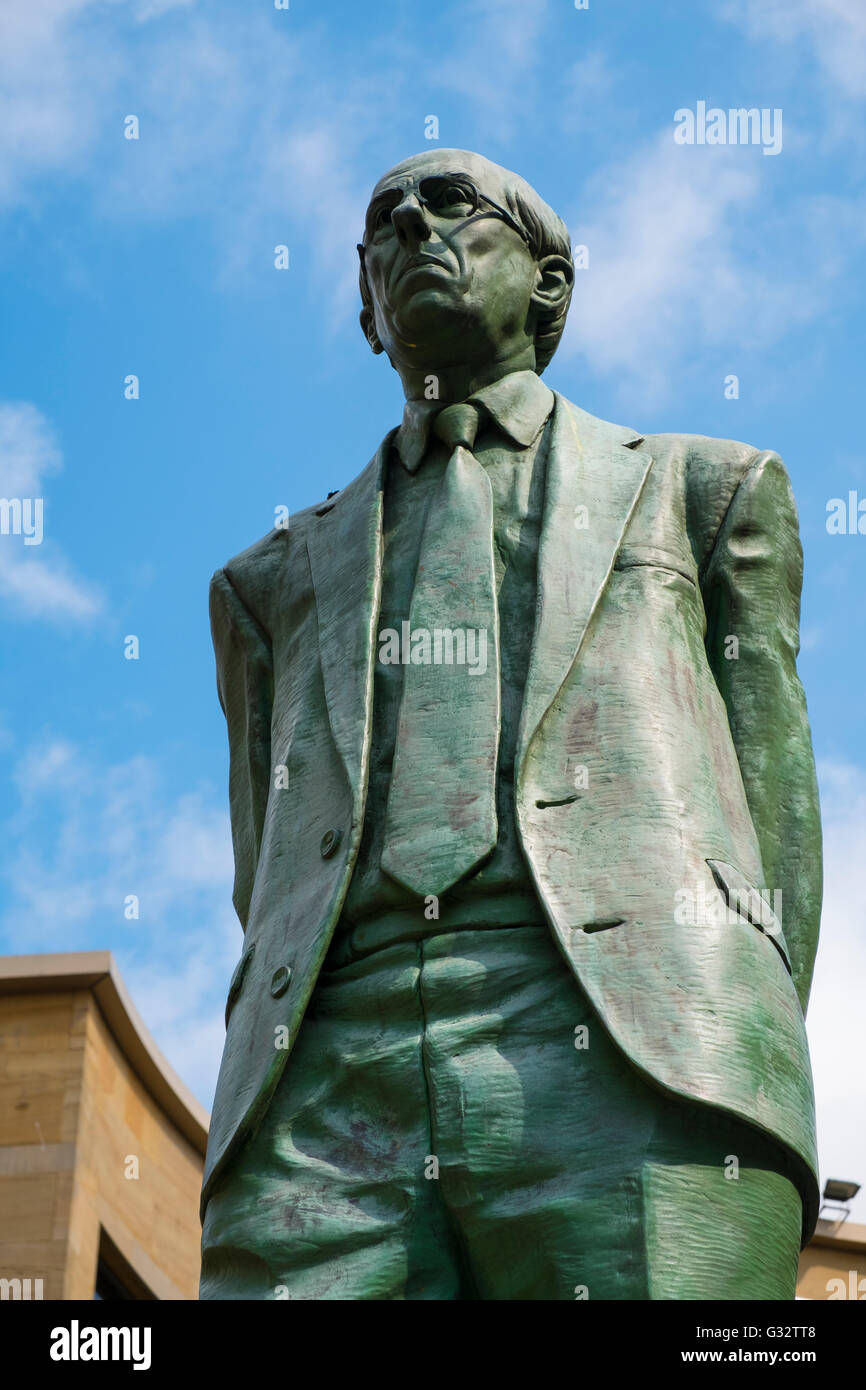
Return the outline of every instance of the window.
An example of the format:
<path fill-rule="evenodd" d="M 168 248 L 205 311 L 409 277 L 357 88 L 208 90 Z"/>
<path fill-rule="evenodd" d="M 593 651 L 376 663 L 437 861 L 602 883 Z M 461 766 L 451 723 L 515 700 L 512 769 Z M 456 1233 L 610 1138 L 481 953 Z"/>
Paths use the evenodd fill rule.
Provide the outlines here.
<path fill-rule="evenodd" d="M 105 1231 L 101 1227 L 95 1286 L 93 1299 L 103 1301 L 134 1300 L 138 1301 L 155 1300 L 156 1296 L 144 1282 Z"/>

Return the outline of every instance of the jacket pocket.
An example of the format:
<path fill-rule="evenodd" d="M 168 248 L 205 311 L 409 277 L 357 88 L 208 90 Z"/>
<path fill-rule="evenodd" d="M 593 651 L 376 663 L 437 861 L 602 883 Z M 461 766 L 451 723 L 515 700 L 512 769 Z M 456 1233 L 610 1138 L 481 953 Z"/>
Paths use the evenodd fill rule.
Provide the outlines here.
<path fill-rule="evenodd" d="M 619 571 L 641 568 L 665 570 L 678 574 L 696 588 L 697 584 L 697 575 L 693 567 L 675 553 L 661 548 L 642 545 L 633 545 L 625 544 L 620 549 L 614 563 L 614 570 Z"/>
<path fill-rule="evenodd" d="M 779 918 L 772 909 L 770 904 L 739 870 L 725 861 L 713 859 L 706 859 L 715 881 L 722 893 L 728 906 L 742 919 L 749 922 L 769 938 L 777 948 L 789 973 L 792 973 L 791 961 Z"/>

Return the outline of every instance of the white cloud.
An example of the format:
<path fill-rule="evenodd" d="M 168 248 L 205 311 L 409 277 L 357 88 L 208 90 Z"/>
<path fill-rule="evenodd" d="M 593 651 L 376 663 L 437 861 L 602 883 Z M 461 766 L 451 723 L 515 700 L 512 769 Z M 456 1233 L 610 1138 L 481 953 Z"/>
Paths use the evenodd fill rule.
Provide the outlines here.
<path fill-rule="evenodd" d="M 0 204 L 26 201 L 33 178 L 54 172 L 66 176 L 80 168 L 98 132 L 99 99 L 110 89 L 117 76 L 117 58 L 102 38 L 94 38 L 89 45 L 77 31 L 78 22 L 95 8 L 92 0 L 49 0 L 35 4 L 28 0 L 7 0 L 0 10 L 0 80 L 3 90 L 3 119 L 0 125 Z"/>
<path fill-rule="evenodd" d="M 26 618 L 47 619 L 54 623 L 89 621 L 102 610 L 102 598 L 95 588 L 81 582 L 62 558 L 51 556 L 49 545 L 49 554 L 35 558 L 33 549 L 14 556 L 0 548 L 0 591 L 9 602 L 4 607 L 5 616 L 15 615 Z M 8 545 L 8 538 L 2 537 L 0 545 Z"/>
<path fill-rule="evenodd" d="M 866 8 L 861 0 L 762 0 L 758 5 L 752 0 L 729 0 L 722 12 L 724 17 L 741 26 L 751 37 L 767 41 L 778 49 L 799 45 L 804 55 L 815 59 L 832 87 L 833 95 L 859 99 L 866 96 Z"/>
<path fill-rule="evenodd" d="M 0 403 L 0 478 L 3 494 L 8 497 L 36 496 L 40 493 L 44 478 L 58 473 L 62 466 L 62 457 L 55 437 L 47 421 L 31 403 Z"/>
<path fill-rule="evenodd" d="M 231 972 L 241 951 L 240 928 L 236 926 L 233 952 L 224 950 L 224 943 L 211 932 L 187 933 L 182 942 L 182 955 L 173 961 L 127 960 L 118 952 L 118 961 L 125 984 L 143 1021 L 172 1067 L 205 1107 L 210 1110 L 225 1041 L 224 1004 Z"/>
<path fill-rule="evenodd" d="M 76 180 L 98 214 L 106 218 L 171 219 L 190 215 L 209 218 L 223 287 L 249 269 L 269 263 L 277 243 L 290 244 L 293 272 L 325 289 L 326 311 L 343 322 L 357 311 L 357 241 L 369 188 L 367 150 L 376 149 L 375 176 L 382 172 L 381 151 L 387 164 L 410 152 L 394 146 L 394 111 L 416 103 L 415 69 L 431 55 L 408 29 L 372 36 L 352 67 L 321 63 L 322 26 L 275 26 L 266 9 L 242 16 L 229 9 L 191 8 L 164 25 L 165 0 L 140 0 L 131 15 L 142 23 L 130 27 L 124 0 L 53 0 L 42 14 L 29 0 L 13 0 L 6 25 L 14 41 L 6 61 L 5 135 L 0 131 L 0 205 L 38 204 L 44 180 Z M 545 0 L 528 8 L 523 0 L 471 0 L 460 7 L 460 43 L 450 45 L 436 77 L 444 90 L 455 93 L 472 109 L 475 143 L 508 137 L 533 99 L 548 8 Z M 140 117 L 140 140 L 124 140 L 121 120 L 128 113 Z M 424 108 L 418 106 L 416 148 L 423 145 Z M 461 144 L 458 132 L 442 127 L 443 144 Z"/>
<path fill-rule="evenodd" d="M 611 106 L 610 98 L 617 82 L 623 80 L 622 70 L 615 71 L 605 51 L 598 46 L 588 50 L 565 71 L 562 87 L 560 118 L 563 128 L 570 132 L 584 128 L 592 135 L 598 132 L 600 111 L 604 112 L 605 129 L 609 129 L 613 109 L 618 115 L 618 108 Z"/>
<path fill-rule="evenodd" d="M 460 6 L 461 27 L 451 50 L 441 63 L 436 74 L 437 83 L 472 103 L 476 119 L 484 133 L 499 138 L 509 137 L 520 124 L 521 111 L 533 98 L 536 76 L 542 57 L 541 42 L 548 15 L 547 0 L 537 0 L 530 6 L 523 0 L 470 0 Z M 443 145 L 461 147 L 461 141 L 441 128 L 440 133 Z"/>
<path fill-rule="evenodd" d="M 686 150 L 673 144 L 672 129 L 623 162 L 606 166 L 581 192 L 581 206 L 591 212 L 572 224 L 573 240 L 589 246 L 590 268 L 577 271 L 574 298 L 564 344 L 565 354 L 580 352 L 600 371 L 626 370 L 630 376 L 648 378 L 649 389 L 661 391 L 671 360 L 679 358 L 683 341 L 720 333 L 749 302 L 748 289 L 734 263 L 727 222 L 731 210 L 751 203 L 758 190 L 758 176 L 747 160 L 729 157 L 743 152 L 714 149 Z"/>
<path fill-rule="evenodd" d="M 295 133 L 273 143 L 267 154 L 265 172 L 268 184 L 275 189 L 291 189 L 296 205 L 309 209 L 310 222 L 307 230 L 314 235 L 305 237 L 318 278 L 329 285 L 328 304 L 332 323 L 340 321 L 359 306 L 356 244 L 361 234 L 365 209 L 370 190 L 362 185 L 346 156 L 345 131 L 324 123 L 307 131 Z"/>
<path fill-rule="evenodd" d="M 23 933 L 54 950 L 70 931 L 90 929 L 94 913 L 105 922 L 124 923 L 123 906 L 126 895 L 135 893 L 141 901 L 141 922 L 159 931 L 179 898 L 215 895 L 228 904 L 223 915 L 231 918 L 230 893 L 232 880 L 227 813 L 213 809 L 201 791 L 186 794 L 165 806 L 158 769 L 151 759 L 139 756 L 109 767 L 93 767 L 81 748 L 61 738 L 27 749 L 12 772 L 20 800 L 13 836 L 22 828 L 20 844 L 7 855 L 5 874 L 18 901 Z M 28 827 L 41 827 L 40 835 L 30 835 Z"/>
<path fill-rule="evenodd" d="M 862 238 L 863 208 L 843 198 L 804 200 L 780 222 L 761 205 L 763 168 L 756 148 L 675 146 L 671 128 L 625 159 L 610 163 L 589 180 L 578 197 L 582 214 L 571 221 L 573 240 L 590 248 L 590 269 L 577 271 L 573 303 L 561 351 L 563 357 L 581 354 L 594 370 L 617 375 L 629 400 L 667 399 L 677 393 L 677 372 L 686 356 L 699 357 L 709 349 L 731 344 L 739 362 L 747 353 L 762 350 L 788 330 L 815 318 L 825 307 L 829 290 Z M 785 229 L 793 217 L 805 234 L 792 250 Z M 818 255 L 803 258 L 803 241 Z"/>
<path fill-rule="evenodd" d="M 196 3 L 198 0 L 133 0 L 133 13 L 140 22 L 160 17 L 173 9 L 186 8 Z"/>
<path fill-rule="evenodd" d="M 4 615 L 47 619 L 53 622 L 79 622 L 91 619 L 102 610 L 102 598 L 96 588 L 76 577 L 56 542 L 49 534 L 40 544 L 27 544 L 24 534 L 0 534 L 0 592 L 9 601 L 4 606 Z M 41 502 L 44 528 L 45 480 L 62 469 L 62 456 L 49 423 L 31 403 L 0 403 L 0 497 L 8 500 Z M 31 524 L 35 513 L 30 511 Z"/>
<path fill-rule="evenodd" d="M 230 901 L 233 871 L 229 822 L 223 796 L 206 786 L 169 798 L 157 763 L 141 756 L 110 766 L 99 765 L 88 751 L 66 739 L 53 739 L 27 749 L 12 772 L 19 803 L 3 830 L 4 868 L 9 904 L 3 923 L 4 950 L 13 953 L 112 949 L 139 1012 L 170 1062 L 204 1104 L 209 1106 L 221 1056 L 223 1035 L 222 1013 L 229 976 L 241 949 L 242 933 Z M 134 893 L 139 899 L 139 919 L 125 919 L 125 900 Z"/>
<path fill-rule="evenodd" d="M 863 1001 L 866 996 L 866 881 L 862 869 L 866 847 L 866 770 L 853 764 L 824 761 L 819 765 L 824 833 L 824 906 L 814 982 L 807 1018 L 816 1089 L 819 1150 L 823 1181 L 830 1177 L 860 1181 L 865 1189 L 852 1206 L 853 1219 L 866 1222 L 866 1077 L 863 1067 L 862 1024 Z"/>
<path fill-rule="evenodd" d="M 0 200 L 37 202 L 41 178 L 78 179 L 99 215 L 126 219 L 208 217 L 223 289 L 271 260 L 276 243 L 290 244 L 294 284 L 312 282 L 332 323 L 346 323 L 357 311 L 355 243 L 367 194 L 371 148 L 402 158 L 410 150 L 393 148 L 394 111 L 412 107 L 419 42 L 408 30 L 377 35 L 352 70 L 322 65 L 319 46 L 328 33 L 312 24 L 276 26 L 265 11 L 246 14 L 173 0 L 47 0 L 8 0 L 2 15 L 0 71 L 8 87 L 0 148 Z M 769 165 L 755 150 L 675 147 L 671 129 L 623 157 L 617 155 L 585 186 L 573 225 L 578 240 L 590 243 L 593 268 L 580 274 L 562 357 L 582 351 L 595 369 L 620 379 L 631 400 L 669 395 L 688 342 L 690 358 L 718 344 L 761 348 L 826 309 L 828 279 L 862 237 L 863 208 L 844 199 L 796 200 L 783 209 L 767 182 Z M 538 97 L 550 5 L 519 0 L 472 0 L 460 7 L 459 41 L 437 68 L 437 81 L 470 116 L 473 144 L 509 141 Z M 768 0 L 761 7 L 730 0 L 725 14 L 777 49 L 796 39 L 847 92 L 866 71 L 866 12 L 858 0 Z M 578 57 L 557 81 L 556 123 L 568 132 L 585 122 L 617 119 L 609 99 L 624 62 L 584 43 L 575 13 Z M 125 141 L 120 125 L 130 102 L 141 121 L 141 140 Z M 818 135 L 785 124 L 786 151 Z M 442 125 L 443 144 L 470 144 L 461 130 Z M 789 262 L 773 257 L 773 217 Z M 798 248 L 783 235 L 793 224 L 805 230 Z M 816 246 L 825 265 L 809 263 Z M 418 146 L 425 108 L 418 106 Z"/>
<path fill-rule="evenodd" d="M 208 216 L 219 263 L 218 279 L 224 287 L 253 266 L 271 265 L 275 244 L 289 242 L 295 274 L 326 284 L 329 309 L 345 317 L 357 298 L 356 242 L 368 193 L 357 152 L 366 140 L 389 129 L 389 118 L 375 74 L 361 68 L 350 77 L 309 65 L 317 36 L 307 30 L 304 48 L 293 29 L 276 33 L 268 15 L 192 11 L 170 27 L 158 23 L 167 3 L 140 4 L 133 16 L 155 21 L 132 33 L 115 21 L 121 1 L 66 0 L 38 19 L 15 0 L 15 53 L 7 58 L 7 97 L 0 143 L 0 205 L 37 204 L 44 179 L 78 179 L 82 195 L 104 219 L 171 220 L 187 216 Z M 123 139 L 123 118 L 129 113 L 139 117 L 139 140 Z"/>
<path fill-rule="evenodd" d="M 142 33 L 137 34 L 134 48 L 122 32 L 129 18 L 141 25 L 192 4 L 195 0 L 4 0 L 0 10 L 0 86 L 3 92 L 3 118 L 0 124 L 0 207 L 33 201 L 35 180 L 47 176 L 65 180 L 86 173 L 95 146 L 114 132 L 117 140 L 122 139 L 121 120 L 126 111 L 117 111 L 125 90 L 138 88 L 135 56 Z"/>

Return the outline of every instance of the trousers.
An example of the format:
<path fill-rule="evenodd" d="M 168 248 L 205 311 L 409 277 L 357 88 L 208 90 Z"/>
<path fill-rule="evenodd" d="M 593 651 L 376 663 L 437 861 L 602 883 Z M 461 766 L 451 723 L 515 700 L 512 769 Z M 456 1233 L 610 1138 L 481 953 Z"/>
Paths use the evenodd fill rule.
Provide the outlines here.
<path fill-rule="evenodd" d="M 327 957 L 277 1089 L 259 1127 L 217 1181 L 203 1217 L 200 1299 L 277 1300 L 528 1299 L 533 1300 L 794 1299 L 801 1228 L 801 1202 L 779 1146 L 735 1117 L 666 1094 L 639 1074 L 609 1037 L 546 926 L 458 930 L 395 943 L 359 956 L 338 945 Z"/>

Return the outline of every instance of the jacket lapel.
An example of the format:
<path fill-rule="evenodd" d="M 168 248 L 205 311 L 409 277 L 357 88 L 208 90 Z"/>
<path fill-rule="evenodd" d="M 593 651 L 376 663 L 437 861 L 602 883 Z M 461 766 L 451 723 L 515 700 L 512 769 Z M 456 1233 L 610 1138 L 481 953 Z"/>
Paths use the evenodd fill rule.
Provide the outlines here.
<path fill-rule="evenodd" d="M 548 457 L 543 521 L 539 546 L 536 620 L 518 737 L 516 768 L 518 776 L 533 736 L 578 655 L 590 621 L 605 588 L 626 529 L 653 461 L 647 454 L 625 446 L 640 440 L 635 432 L 594 418 L 556 393 Z"/>
<path fill-rule="evenodd" d="M 381 596 L 383 483 L 384 471 L 393 434 L 392 430 L 364 471 L 336 497 L 332 505 L 320 509 L 311 519 L 307 532 L 307 546 L 316 601 L 320 656 L 327 707 L 333 735 L 355 796 L 362 793 L 368 767 L 376 630 Z"/>
<path fill-rule="evenodd" d="M 611 571 L 629 521 L 653 461 L 649 456 L 624 446 L 636 439 L 635 432 L 594 418 L 556 393 L 548 458 L 543 522 L 539 548 L 537 614 L 518 738 L 517 763 L 518 774 L 536 730 L 574 662 Z M 316 598 L 321 664 L 331 729 L 356 795 L 367 778 L 376 637 L 382 578 L 382 511 L 384 468 L 395 431 L 391 431 L 365 470 L 308 526 L 307 543 Z"/>

